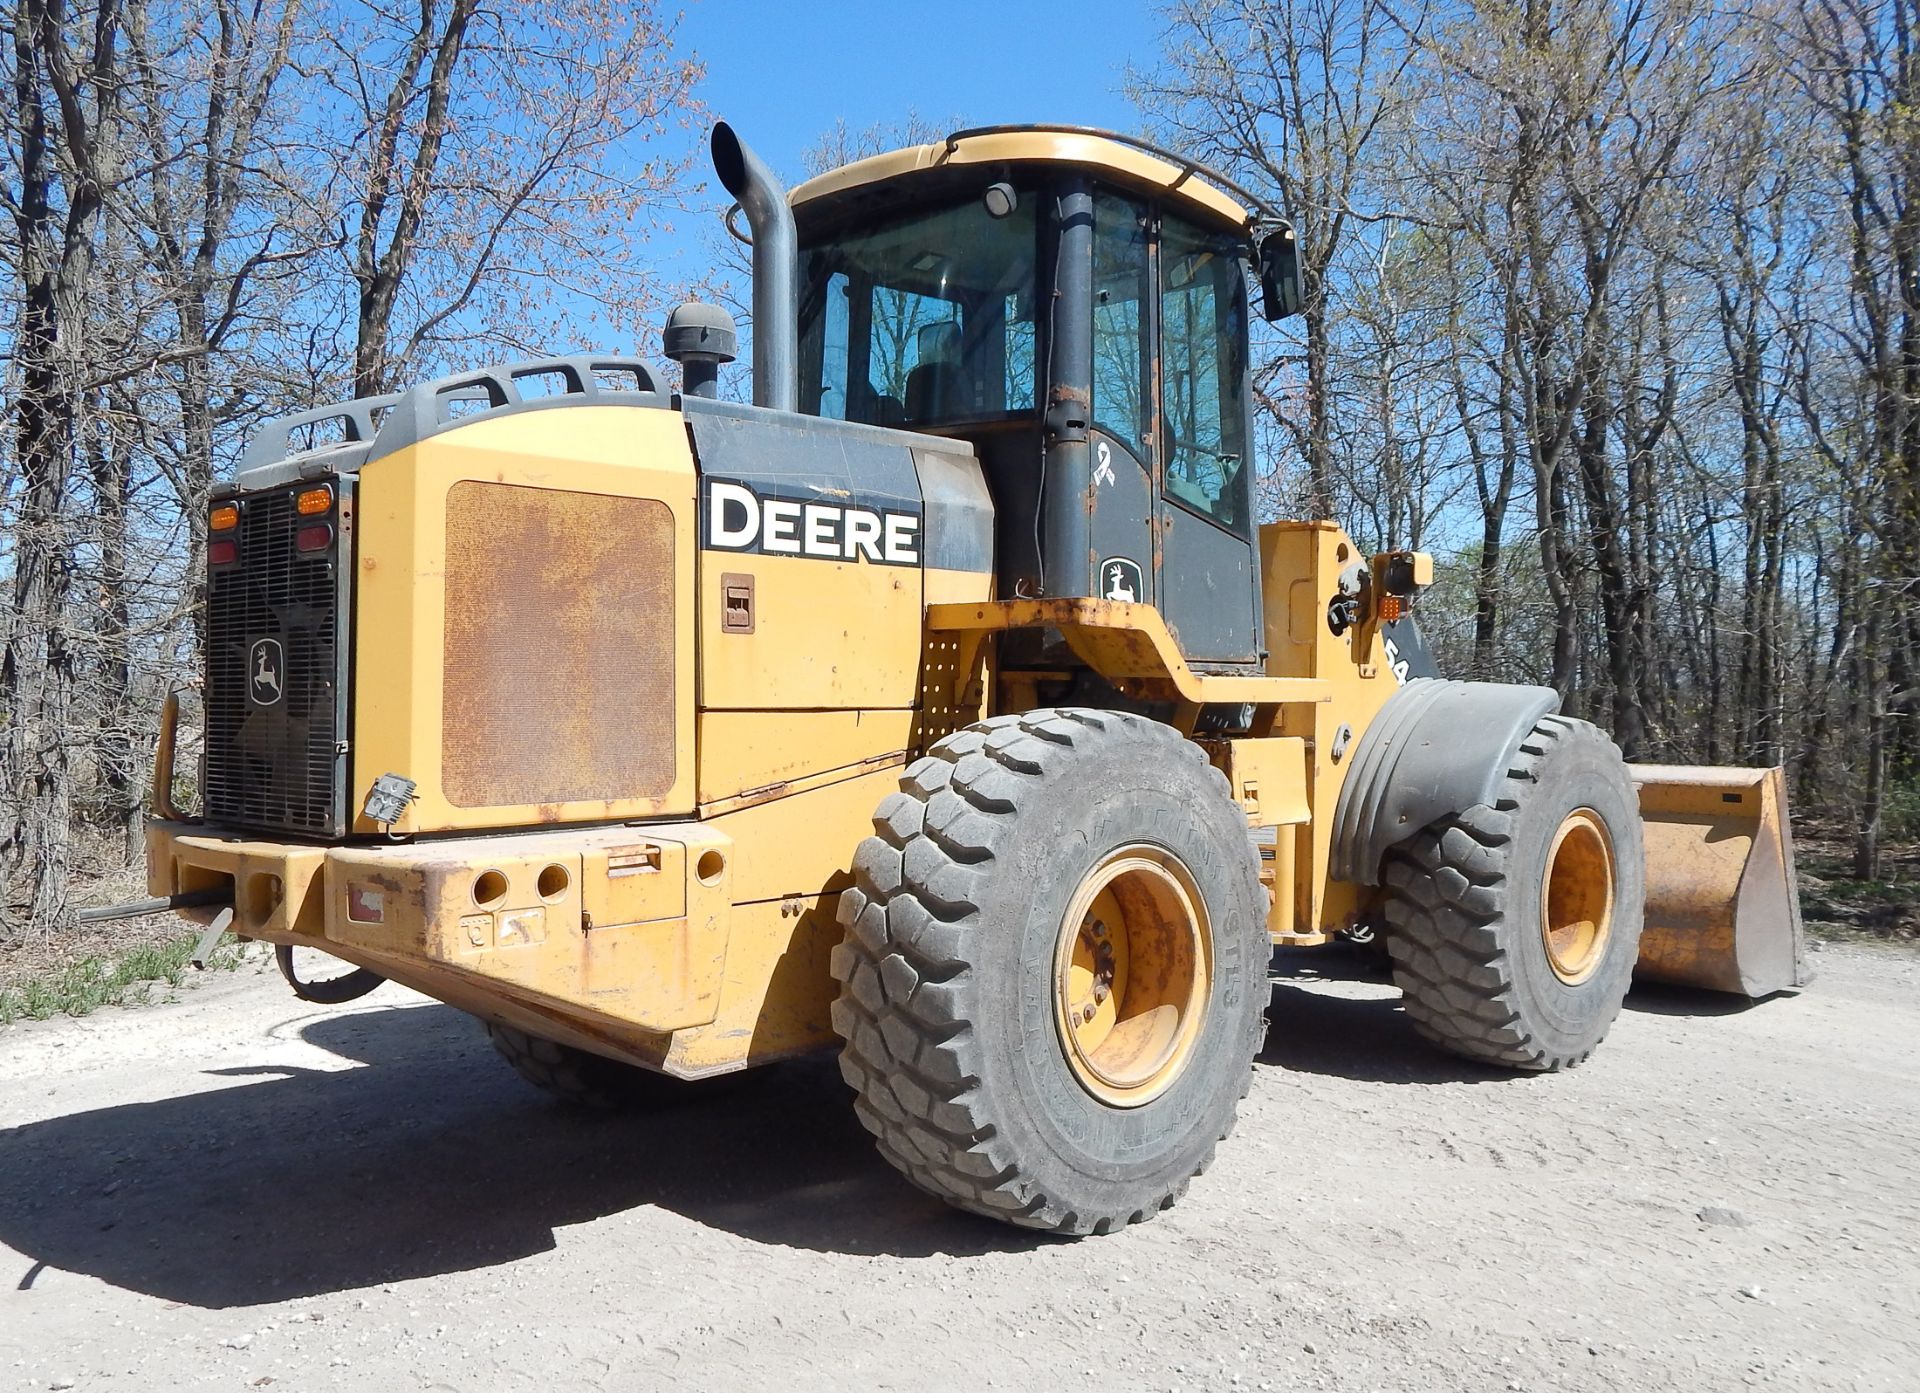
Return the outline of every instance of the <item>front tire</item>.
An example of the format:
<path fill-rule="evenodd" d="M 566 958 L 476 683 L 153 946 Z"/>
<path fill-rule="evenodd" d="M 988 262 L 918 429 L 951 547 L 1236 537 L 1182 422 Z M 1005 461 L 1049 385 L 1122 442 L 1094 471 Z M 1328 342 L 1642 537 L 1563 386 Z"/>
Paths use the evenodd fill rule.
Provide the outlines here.
<path fill-rule="evenodd" d="M 1544 716 L 1522 743 L 1494 804 L 1443 819 L 1388 853 L 1384 909 L 1395 980 L 1403 992 L 1406 1011 L 1422 1034 L 1451 1053 L 1524 1070 L 1561 1070 L 1586 1060 L 1618 1016 L 1637 959 L 1644 904 L 1644 855 L 1637 795 L 1618 748 L 1587 721 Z"/>
<path fill-rule="evenodd" d="M 1268 945 L 1257 869 L 1244 815 L 1200 750 L 1170 728 L 1137 715 L 1061 708 L 983 721 L 937 743 L 880 806 L 839 908 L 846 939 L 833 953 L 842 1071 L 883 1156 L 919 1187 L 959 1207 L 1020 1225 L 1070 1234 L 1099 1233 L 1148 1218 L 1177 1201 L 1231 1126 L 1263 1033 Z"/>

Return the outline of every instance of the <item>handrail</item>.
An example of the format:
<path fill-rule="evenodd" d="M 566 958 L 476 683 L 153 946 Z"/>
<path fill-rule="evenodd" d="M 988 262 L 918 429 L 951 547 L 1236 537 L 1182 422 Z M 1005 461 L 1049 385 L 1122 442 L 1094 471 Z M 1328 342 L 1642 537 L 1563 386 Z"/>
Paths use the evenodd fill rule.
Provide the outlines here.
<path fill-rule="evenodd" d="M 367 458 L 378 458 L 484 413 L 566 400 L 584 403 L 611 400 L 666 406 L 668 398 L 663 375 L 648 361 L 627 355 L 580 353 L 508 362 L 444 376 L 386 396 L 358 399 L 263 422 L 242 455 L 239 472 L 306 454 L 330 451 L 342 443 L 367 446 Z M 336 420 L 341 422 L 346 441 L 303 452 L 291 449 L 291 432 L 303 426 Z M 518 385 L 529 378 L 558 382 L 561 391 L 527 396 Z M 632 388 L 614 389 L 602 384 L 600 374 L 631 379 Z M 457 413 L 449 409 L 452 403 L 483 404 L 480 411 Z M 216 488 L 217 497 L 231 494 L 233 483 Z"/>
<path fill-rule="evenodd" d="M 179 809 L 173 799 L 173 785 L 177 728 L 180 714 L 178 690 L 169 690 L 163 702 L 159 735 L 155 749 L 151 796 L 150 800 L 156 813 L 171 821 L 198 825 L 202 818 Z"/>

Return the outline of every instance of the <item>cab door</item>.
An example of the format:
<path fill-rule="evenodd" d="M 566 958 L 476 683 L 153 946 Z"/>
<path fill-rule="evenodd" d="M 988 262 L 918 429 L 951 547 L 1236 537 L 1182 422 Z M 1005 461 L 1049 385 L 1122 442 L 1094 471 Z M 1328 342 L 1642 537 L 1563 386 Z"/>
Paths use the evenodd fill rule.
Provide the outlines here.
<path fill-rule="evenodd" d="M 1160 218 L 1154 256 L 1157 297 L 1155 356 L 1159 366 L 1158 416 L 1155 435 L 1159 482 L 1155 521 L 1159 536 L 1155 589 L 1162 613 L 1190 662 L 1247 663 L 1259 661 L 1261 632 L 1252 510 L 1246 278 L 1239 239 L 1205 231 L 1170 215 Z"/>

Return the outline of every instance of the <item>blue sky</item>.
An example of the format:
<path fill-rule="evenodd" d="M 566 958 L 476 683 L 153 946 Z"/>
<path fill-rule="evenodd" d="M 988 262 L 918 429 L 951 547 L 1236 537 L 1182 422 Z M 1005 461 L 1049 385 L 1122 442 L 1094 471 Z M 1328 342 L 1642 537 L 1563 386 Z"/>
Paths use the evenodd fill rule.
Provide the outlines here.
<path fill-rule="evenodd" d="M 1156 55 L 1161 25 L 1147 4 L 1092 0 L 963 0 L 941 4 L 852 2 L 778 3 L 774 0 L 691 0 L 680 24 L 678 46 L 697 55 L 707 68 L 700 94 L 714 117 L 728 120 L 789 184 L 803 178 L 803 153 L 842 120 L 855 132 L 915 114 L 937 124 L 956 116 L 976 125 L 1044 120 L 1138 130 L 1140 118 L 1121 92 L 1127 64 L 1148 65 Z M 683 268 L 711 258 L 711 234 L 706 218 L 682 218 L 655 248 Z M 699 172 L 710 177 L 702 139 Z"/>
<path fill-rule="evenodd" d="M 1138 119 L 1120 91 L 1126 63 L 1147 64 L 1155 55 L 1160 24 L 1144 4 L 1094 0 L 960 0 L 960 4 L 772 3 L 767 0 L 693 0 L 682 22 L 681 38 L 707 65 L 703 97 L 715 114 L 733 123 L 784 176 L 798 177 L 802 152 L 840 118 L 857 130 L 916 111 L 928 120 L 963 114 L 973 125 L 1040 120 L 1134 128 Z"/>

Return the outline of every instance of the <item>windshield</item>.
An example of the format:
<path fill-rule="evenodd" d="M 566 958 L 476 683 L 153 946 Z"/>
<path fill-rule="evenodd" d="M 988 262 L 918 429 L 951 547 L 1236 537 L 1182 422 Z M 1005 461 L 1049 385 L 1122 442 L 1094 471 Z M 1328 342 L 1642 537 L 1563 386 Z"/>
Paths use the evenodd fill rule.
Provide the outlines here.
<path fill-rule="evenodd" d="M 805 286 L 801 315 L 801 411 L 876 425 L 918 426 L 994 420 L 1035 410 L 1035 275 L 1037 239 L 1034 193 L 1022 190 L 1017 208 L 1006 217 L 993 217 L 976 196 L 954 206 L 842 231 L 832 243 L 802 251 Z"/>

